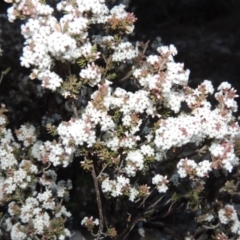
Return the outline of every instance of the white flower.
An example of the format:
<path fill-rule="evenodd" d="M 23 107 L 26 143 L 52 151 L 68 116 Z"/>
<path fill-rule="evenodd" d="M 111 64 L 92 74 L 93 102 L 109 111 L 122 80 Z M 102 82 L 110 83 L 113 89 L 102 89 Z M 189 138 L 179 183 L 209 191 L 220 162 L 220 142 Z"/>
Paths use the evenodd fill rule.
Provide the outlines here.
<path fill-rule="evenodd" d="M 138 194 L 138 192 L 135 188 L 131 188 L 130 191 L 129 196 L 129 200 L 133 202 L 134 202 L 134 201 L 136 198 Z"/>
<path fill-rule="evenodd" d="M 0 125 L 2 125 L 6 124 L 6 119 L 2 116 L 0 116 Z"/>
<path fill-rule="evenodd" d="M 155 175 L 152 179 L 152 184 L 157 185 L 158 192 L 161 193 L 165 193 L 168 189 L 167 185 L 166 185 L 169 181 L 167 180 L 167 176 L 165 176 L 165 177 L 159 174 Z"/>
<path fill-rule="evenodd" d="M 231 221 L 235 221 L 238 220 L 237 214 L 236 211 L 232 205 L 225 205 L 225 207 L 224 208 L 219 210 L 218 213 L 219 219 L 222 224 L 226 224 Z"/>
<path fill-rule="evenodd" d="M 214 218 L 213 214 L 207 214 L 204 219 L 204 221 L 206 221 L 211 222 Z"/>
<path fill-rule="evenodd" d="M 25 233 L 20 230 L 20 223 L 17 223 L 13 225 L 11 231 L 10 236 L 11 234 L 11 239 L 14 240 L 25 240 L 27 236 Z"/>
<path fill-rule="evenodd" d="M 99 224 L 99 219 L 96 218 L 93 222 L 97 227 Z"/>
<path fill-rule="evenodd" d="M 54 72 L 49 71 L 51 70 L 45 70 L 47 71 L 43 71 L 38 74 L 38 79 L 42 81 L 42 86 L 51 90 L 54 91 L 59 87 L 62 85 L 60 84 L 64 81 Z"/>
<path fill-rule="evenodd" d="M 116 47 L 115 51 L 112 56 L 112 60 L 116 62 L 121 62 L 125 60 L 130 60 L 136 57 L 137 56 L 137 52 L 130 42 L 122 42 Z"/>
<path fill-rule="evenodd" d="M 155 55 L 151 55 L 147 57 L 147 62 L 153 65 L 154 64 L 158 62 L 159 60 L 159 56 Z"/>
<path fill-rule="evenodd" d="M 89 217 L 84 217 L 82 221 L 81 220 L 81 225 L 83 225 L 87 222 L 88 218 Z"/>
<path fill-rule="evenodd" d="M 154 150 L 151 146 L 147 145 L 142 145 L 140 149 L 143 155 L 145 155 L 151 157 L 149 156 L 154 156 Z"/>
<path fill-rule="evenodd" d="M 130 180 L 129 182 L 129 179 L 124 177 L 124 176 L 121 175 L 117 177 L 117 181 L 119 185 L 120 184 L 122 186 L 127 186 L 125 185 L 129 184 Z"/>
<path fill-rule="evenodd" d="M 186 159 L 181 159 L 177 165 L 178 170 L 178 174 L 179 174 L 181 178 L 183 178 L 187 177 L 188 174 L 192 175 L 197 168 L 197 165 L 194 160 L 192 160 L 185 158 Z"/>
<path fill-rule="evenodd" d="M 231 89 L 231 84 L 227 82 L 222 82 L 217 89 L 217 90 L 221 91 L 219 90 L 227 90 Z"/>
<path fill-rule="evenodd" d="M 196 172 L 197 176 L 201 177 L 205 177 L 208 176 L 208 171 L 209 173 L 212 169 L 211 164 L 209 161 L 210 160 L 203 160 L 202 162 L 198 163 L 198 167 L 196 168 Z"/>
<path fill-rule="evenodd" d="M 206 88 L 206 93 L 213 94 L 214 90 L 213 86 L 211 81 L 207 80 L 204 80 L 202 84 L 200 84 Z"/>
<path fill-rule="evenodd" d="M 21 125 L 20 130 L 19 128 L 16 132 L 17 137 L 19 141 L 23 141 L 24 146 L 27 147 L 34 142 L 35 142 L 36 138 L 36 129 L 33 125 L 27 124 L 25 125 Z"/>
<path fill-rule="evenodd" d="M 141 170 L 142 170 L 144 161 L 144 158 L 142 154 L 139 150 L 135 150 L 137 151 L 130 151 L 127 156 L 126 159 L 127 163 L 129 161 L 135 164 L 138 169 Z"/>
<path fill-rule="evenodd" d="M 61 234 L 58 238 L 58 240 L 65 240 L 65 236 Z"/>

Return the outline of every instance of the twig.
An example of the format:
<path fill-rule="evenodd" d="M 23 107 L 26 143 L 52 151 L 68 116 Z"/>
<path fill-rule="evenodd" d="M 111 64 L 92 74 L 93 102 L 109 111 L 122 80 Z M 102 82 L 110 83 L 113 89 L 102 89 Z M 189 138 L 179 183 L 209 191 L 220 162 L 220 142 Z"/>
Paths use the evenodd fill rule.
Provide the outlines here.
<path fill-rule="evenodd" d="M 44 172 L 48 169 L 50 168 L 51 164 L 51 162 L 48 162 L 48 166 L 44 168 L 43 167 L 43 172 Z"/>
<path fill-rule="evenodd" d="M 1 72 L 0 81 L 0 85 L 3 79 L 4 75 L 8 74 L 8 72 L 9 72 L 11 68 L 7 68 L 7 69 Z"/>
<path fill-rule="evenodd" d="M 48 162 L 48 166 L 39 171 L 37 174 L 38 175 L 44 172 L 48 169 L 49 169 L 50 165 L 51 167 L 51 162 Z"/>
<path fill-rule="evenodd" d="M 160 71 L 162 71 L 164 66 L 168 61 L 168 59 L 164 59 L 162 63 L 160 64 L 158 73 L 160 73 Z"/>
<path fill-rule="evenodd" d="M 141 217 L 138 218 L 131 223 L 117 238 L 118 239 L 122 240 L 126 239 L 126 238 L 129 234 L 130 232 L 137 223 L 143 221 L 141 222 L 145 222 L 146 220 L 145 218 Z"/>
<path fill-rule="evenodd" d="M 132 70 L 128 72 L 123 78 L 118 81 L 121 82 L 122 82 L 126 80 L 132 75 L 133 71 L 134 70 Z"/>
<path fill-rule="evenodd" d="M 93 165 L 92 170 L 92 175 L 94 183 L 94 185 L 96 193 L 97 202 L 99 214 L 99 224 L 98 237 L 100 237 L 103 231 L 104 220 L 103 216 L 103 212 L 101 199 L 99 187 L 97 178 L 96 173 Z"/>
<path fill-rule="evenodd" d="M 165 195 L 164 195 L 161 197 L 155 202 L 146 209 L 146 212 L 143 213 L 146 214 L 152 211 L 153 208 L 162 200 Z"/>
<path fill-rule="evenodd" d="M 102 80 L 104 80 L 106 76 L 108 71 L 110 68 L 109 67 L 112 61 L 112 55 L 110 55 L 107 60 L 107 62 L 105 56 L 104 59 L 106 63 L 105 71 L 103 75 Z"/>
<path fill-rule="evenodd" d="M 215 225 L 206 226 L 202 224 L 202 226 L 206 229 L 215 229 L 221 224 L 219 223 Z"/>
<path fill-rule="evenodd" d="M 108 164 L 106 164 L 102 169 L 98 175 L 97 178 L 98 180 L 99 178 L 102 174 L 105 169 L 107 168 Z"/>
<path fill-rule="evenodd" d="M 71 106 L 73 110 L 75 118 L 78 119 L 79 118 L 77 108 L 74 102 L 74 100 L 71 102 Z"/>
<path fill-rule="evenodd" d="M 145 44 L 143 51 L 143 53 L 144 55 L 148 47 L 150 41 L 148 40 Z"/>
<path fill-rule="evenodd" d="M 140 208 L 143 204 L 144 206 L 144 204 L 148 198 L 153 192 L 156 188 L 155 188 L 143 199 L 142 203 L 137 207 Z"/>
<path fill-rule="evenodd" d="M 119 167 L 118 165 L 116 171 L 119 173 L 123 164 L 124 160 L 123 162 L 123 158 L 122 161 L 120 158 L 120 162 Z"/>
<path fill-rule="evenodd" d="M 0 84 L 1 84 L 3 77 L 3 73 L 1 73 L 0 80 Z"/>
<path fill-rule="evenodd" d="M 0 222 L 0 226 L 1 226 L 4 219 L 4 217 L 8 214 L 5 213 L 2 218 Z"/>
<path fill-rule="evenodd" d="M 167 212 L 164 214 L 160 216 L 160 218 L 164 218 L 170 214 L 172 210 L 172 208 L 174 204 L 174 203 L 173 201 L 169 208 Z"/>

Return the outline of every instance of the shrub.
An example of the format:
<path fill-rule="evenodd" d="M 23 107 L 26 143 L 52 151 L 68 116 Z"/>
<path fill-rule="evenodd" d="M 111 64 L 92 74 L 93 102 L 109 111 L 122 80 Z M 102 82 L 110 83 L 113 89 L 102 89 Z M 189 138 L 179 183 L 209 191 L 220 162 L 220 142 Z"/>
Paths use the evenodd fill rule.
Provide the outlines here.
<path fill-rule="evenodd" d="M 15 131 L 8 127 L 7 108 L 2 104 L 0 113 L 1 137 L 0 154 L 1 158 L 0 199 L 2 206 L 7 206 L 2 217 L 2 229 L 9 232 L 12 240 L 29 239 L 66 239 L 71 237 L 71 233 L 66 224 L 71 215 L 67 207 L 76 209 L 85 207 L 86 215 L 80 222 L 98 239 L 125 239 L 134 227 L 138 224 L 140 236 L 144 236 L 144 224 L 160 225 L 175 237 L 180 235 L 158 222 L 179 209 L 193 213 L 197 222 L 193 232 L 181 234 L 188 239 L 195 238 L 203 232 L 213 239 L 226 239 L 239 236 L 240 228 L 237 210 L 231 200 L 238 195 L 239 140 L 240 134 L 237 118 L 233 114 L 237 112 L 236 92 L 229 83 L 223 82 L 216 91 L 209 80 L 205 80 L 195 90 L 188 85 L 189 70 L 184 70 L 184 65 L 173 60 L 178 50 L 172 45 L 158 47 L 153 55 L 146 55 L 148 43 L 132 43 L 128 41 L 127 35 L 133 32 L 136 19 L 134 15 L 125 11 L 121 4 L 109 9 L 103 0 L 60 1 L 56 6 L 52 3 L 60 13 L 56 13 L 54 8 L 38 0 L 7 0 L 13 5 L 8 10 L 8 18 L 10 22 L 20 19 L 25 20 L 21 27 L 21 33 L 25 40 L 20 61 L 22 66 L 31 69 L 30 79 L 40 80 L 41 88 L 35 88 L 34 92 L 41 97 L 48 95 L 56 108 L 50 116 L 43 114 L 41 123 L 24 123 Z M 98 213 L 89 209 L 93 207 L 93 200 L 88 200 L 92 185 L 94 189 Z M 79 193 L 84 193 L 86 199 L 76 198 L 75 194 L 80 187 Z M 209 95 L 214 95 L 215 102 L 209 100 Z M 75 169 L 77 162 L 81 164 L 81 169 Z M 93 185 L 89 182 L 88 175 L 92 177 Z M 66 174 L 69 168 L 72 174 Z"/>

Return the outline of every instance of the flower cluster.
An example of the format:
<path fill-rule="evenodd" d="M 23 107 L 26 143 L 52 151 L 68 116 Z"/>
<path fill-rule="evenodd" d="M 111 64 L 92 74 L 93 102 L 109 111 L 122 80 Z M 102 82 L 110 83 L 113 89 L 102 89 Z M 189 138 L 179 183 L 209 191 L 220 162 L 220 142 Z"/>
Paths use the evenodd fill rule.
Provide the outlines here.
<path fill-rule="evenodd" d="M 89 217 L 83 217 L 85 218 L 81 221 L 81 225 L 83 225 L 89 229 L 90 231 L 95 227 L 93 226 L 98 226 L 99 224 L 99 219 L 95 219 L 93 222 L 93 217 L 87 218 Z"/>
<path fill-rule="evenodd" d="M 61 143 L 52 142 L 48 141 L 43 142 L 39 141 L 36 141 L 31 150 L 32 154 L 33 157 L 40 161 L 44 164 L 49 163 L 54 165 L 52 166 L 57 166 L 61 164 L 65 167 L 72 161 L 72 155 L 73 151 L 71 147 L 66 147 L 64 148 Z"/>
<path fill-rule="evenodd" d="M 185 159 L 181 159 L 177 165 L 178 171 L 178 173 L 181 178 L 185 178 L 187 176 L 193 177 L 196 176 L 203 178 L 203 177 L 207 177 L 209 172 L 212 171 L 212 164 L 208 161 L 210 160 L 203 160 L 203 161 L 198 163 L 198 165 L 194 160 L 190 160 L 186 158 Z"/>
<path fill-rule="evenodd" d="M 19 141 L 23 141 L 24 148 L 25 147 L 27 147 L 36 141 L 36 133 L 35 135 L 36 130 L 34 126 L 27 124 L 26 125 L 22 125 L 19 130 L 18 130 L 15 132 Z"/>
<path fill-rule="evenodd" d="M 231 226 L 231 231 L 234 233 L 238 233 L 239 236 L 240 234 L 240 222 L 238 218 L 237 213 L 235 209 L 232 205 L 226 205 L 224 208 L 219 210 L 218 213 L 219 221 L 223 224 L 230 224 Z"/>
<path fill-rule="evenodd" d="M 72 188 L 71 180 L 65 181 L 61 180 L 57 182 L 56 173 L 51 170 L 45 171 L 43 168 L 46 162 L 41 166 L 30 157 L 29 160 L 24 159 L 28 151 L 32 148 L 32 155 L 37 154 L 37 150 L 36 146 L 40 146 L 37 141 L 36 128 L 28 124 L 22 126 L 16 130 L 16 140 L 10 129 L 5 128 L 7 121 L 1 124 L 0 129 L 1 133 L 0 156 L 0 190 L 1 188 L 0 201 L 1 205 L 8 204 L 8 213 L 4 221 L 5 229 L 10 232 L 11 239 L 16 240 L 29 238 L 33 239 L 37 236 L 41 235 L 48 239 L 54 236 L 63 239 L 71 236 L 70 231 L 64 227 L 65 219 L 70 217 L 71 215 L 61 203 L 64 200 L 69 200 L 69 192 Z M 0 111 L 2 118 L 7 119 L 3 114 L 6 110 L 3 105 Z M 40 157 L 41 151 L 39 150 L 38 154 L 39 160 L 44 161 L 44 156 Z M 36 191 L 40 184 L 42 191 L 40 192 Z M 17 143 L 17 140 L 21 142 L 21 144 Z"/>
<path fill-rule="evenodd" d="M 21 65 L 28 68 L 32 67 L 31 79 L 37 78 L 42 82 L 42 86 L 53 91 L 60 87 L 63 80 L 61 76 L 57 72 L 52 70 L 57 61 L 64 63 L 69 62 L 74 63 L 78 58 L 87 58 L 92 64 L 81 70 L 80 76 L 89 80 L 89 85 L 92 86 L 96 84 L 100 81 L 101 75 L 93 62 L 100 57 L 93 50 L 94 46 L 88 41 L 88 26 L 91 24 L 108 24 L 113 19 L 121 21 L 128 19 L 125 31 L 130 32 L 134 22 L 134 17 L 129 15 L 124 9 L 124 5 L 115 6 L 110 12 L 103 1 L 77 1 L 76 4 L 66 1 L 62 1 L 57 4 L 57 10 L 62 12 L 64 11 L 68 13 L 58 20 L 53 14 L 54 9 L 48 5 L 44 5 L 37 0 L 24 0 L 14 2 L 12 7 L 8 9 L 8 15 L 9 21 L 13 21 L 18 17 L 22 16 L 31 18 L 21 28 L 25 41 L 23 50 L 23 54 L 21 58 Z M 120 61 L 124 59 L 130 59 L 136 56 L 135 50 L 131 50 L 131 43 L 121 43 L 113 55 L 114 61 Z"/>
<path fill-rule="evenodd" d="M 168 188 L 166 184 L 170 181 L 168 181 L 166 175 L 165 177 L 158 174 L 156 175 L 152 178 L 152 184 L 153 184 L 157 185 L 157 189 L 159 193 L 163 192 L 164 194 L 168 189 Z"/>

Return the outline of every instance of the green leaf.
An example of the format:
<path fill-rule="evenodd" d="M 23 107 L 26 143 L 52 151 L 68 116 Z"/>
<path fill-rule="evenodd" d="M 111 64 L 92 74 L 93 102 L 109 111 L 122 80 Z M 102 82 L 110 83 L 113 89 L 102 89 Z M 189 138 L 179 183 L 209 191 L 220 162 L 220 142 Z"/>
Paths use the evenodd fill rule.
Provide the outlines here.
<path fill-rule="evenodd" d="M 174 202 L 176 202 L 182 197 L 179 195 L 175 192 L 172 196 L 172 201 Z"/>
<path fill-rule="evenodd" d="M 4 75 L 8 74 L 11 69 L 10 67 L 6 69 L 7 70 L 2 71 L 2 75 Z"/>
<path fill-rule="evenodd" d="M 88 62 L 87 63 L 87 59 L 83 58 L 81 58 L 77 60 L 77 64 L 82 68 L 86 66 Z"/>
<path fill-rule="evenodd" d="M 112 73 L 108 75 L 107 74 L 107 79 L 112 80 L 116 78 L 117 74 L 116 73 Z"/>

